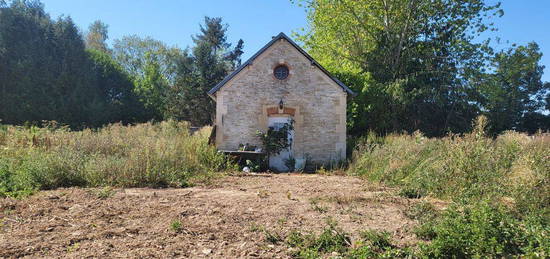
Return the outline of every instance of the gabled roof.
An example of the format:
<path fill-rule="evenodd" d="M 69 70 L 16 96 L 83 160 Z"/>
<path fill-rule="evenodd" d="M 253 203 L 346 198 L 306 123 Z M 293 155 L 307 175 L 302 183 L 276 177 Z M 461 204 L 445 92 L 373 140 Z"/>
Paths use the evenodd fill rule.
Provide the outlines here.
<path fill-rule="evenodd" d="M 288 36 L 281 32 L 251 57 L 234 71 L 226 77 L 209 91 L 208 90 L 208 95 L 212 96 L 215 93 L 222 87 L 230 80 L 246 67 L 252 64 L 253 61 L 276 42 L 281 39 L 284 39 L 297 49 L 301 53 L 308 59 L 310 60 L 311 64 L 316 66 L 338 85 L 348 94 L 355 96 L 356 94 L 349 88 L 340 81 L 334 77 L 308 54 L 291 39 Z"/>

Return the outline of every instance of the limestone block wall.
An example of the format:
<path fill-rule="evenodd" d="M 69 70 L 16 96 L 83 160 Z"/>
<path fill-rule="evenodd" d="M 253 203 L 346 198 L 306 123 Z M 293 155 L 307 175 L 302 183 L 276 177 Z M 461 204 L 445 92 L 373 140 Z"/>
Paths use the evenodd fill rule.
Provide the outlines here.
<path fill-rule="evenodd" d="M 296 158 L 307 157 L 314 163 L 325 163 L 337 160 L 345 159 L 346 149 L 346 101 L 347 95 L 345 91 L 314 65 L 286 40 L 281 39 L 255 59 L 252 64 L 244 69 L 223 86 L 216 94 L 216 123 L 217 127 L 216 142 L 218 149 L 225 150 L 237 150 L 239 144 L 246 143 L 261 146 L 261 142 L 255 135 L 257 130 L 267 131 L 268 110 L 278 107 L 279 101 L 283 100 L 284 106 L 293 111 L 294 131 L 293 153 Z M 280 64 L 288 65 L 290 73 L 286 80 L 278 80 L 273 75 L 273 69 Z"/>

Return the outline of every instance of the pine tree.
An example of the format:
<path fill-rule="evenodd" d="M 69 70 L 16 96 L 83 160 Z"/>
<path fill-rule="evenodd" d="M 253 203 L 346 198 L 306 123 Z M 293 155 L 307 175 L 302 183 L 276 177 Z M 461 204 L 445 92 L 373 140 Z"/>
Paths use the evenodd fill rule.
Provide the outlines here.
<path fill-rule="evenodd" d="M 205 125 L 212 124 L 215 111 L 215 106 L 214 102 L 207 94 L 207 92 L 240 64 L 240 58 L 243 52 L 244 41 L 240 40 L 235 48 L 230 50 L 231 44 L 227 42 L 226 33 L 227 29 L 227 25 L 223 24 L 221 18 L 213 18 L 205 17 L 204 24 L 200 28 L 200 34 L 194 36 L 193 39 L 195 46 L 191 49 L 191 53 L 187 53 L 182 58 L 178 64 L 178 71 L 176 79 L 176 83 L 170 91 L 169 101 L 171 109 L 170 116 L 177 119 L 189 120 L 194 125 Z"/>

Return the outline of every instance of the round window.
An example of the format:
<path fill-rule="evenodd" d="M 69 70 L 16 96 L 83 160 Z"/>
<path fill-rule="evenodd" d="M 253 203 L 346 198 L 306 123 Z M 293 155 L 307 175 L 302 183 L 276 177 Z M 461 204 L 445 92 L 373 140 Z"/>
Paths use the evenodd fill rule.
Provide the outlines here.
<path fill-rule="evenodd" d="M 283 80 L 287 78 L 289 74 L 289 70 L 287 66 L 283 65 L 278 65 L 274 70 L 274 74 L 275 78 L 280 79 L 278 80 Z"/>

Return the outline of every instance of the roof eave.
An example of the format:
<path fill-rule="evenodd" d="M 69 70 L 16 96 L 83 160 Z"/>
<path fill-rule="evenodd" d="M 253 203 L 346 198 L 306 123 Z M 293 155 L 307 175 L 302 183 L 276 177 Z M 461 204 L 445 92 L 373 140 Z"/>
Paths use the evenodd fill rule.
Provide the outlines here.
<path fill-rule="evenodd" d="M 358 95 L 340 81 L 334 77 L 323 67 L 318 63 L 306 52 L 291 39 L 288 36 L 281 32 L 263 47 L 252 56 L 248 60 L 227 76 L 223 80 L 217 84 L 210 90 L 208 91 L 208 95 L 215 99 L 214 94 L 229 81 L 247 66 L 251 64 L 256 58 L 277 41 L 281 39 L 285 39 L 307 58 L 316 66 L 337 84 L 349 95 L 353 97 Z"/>

